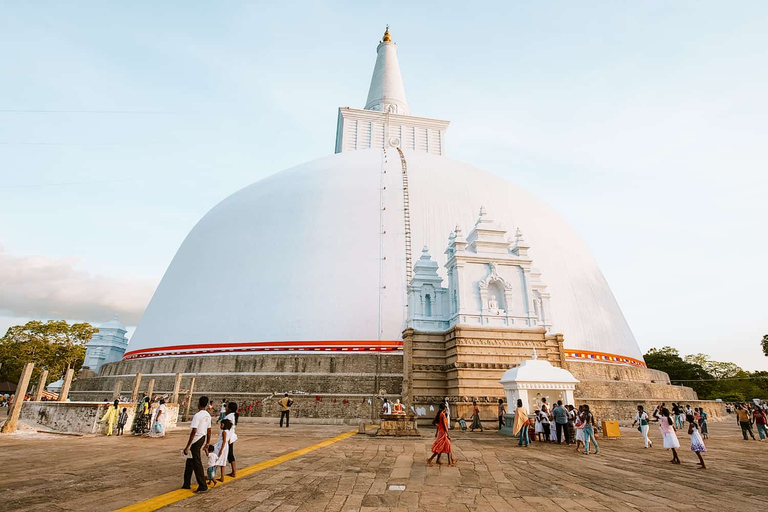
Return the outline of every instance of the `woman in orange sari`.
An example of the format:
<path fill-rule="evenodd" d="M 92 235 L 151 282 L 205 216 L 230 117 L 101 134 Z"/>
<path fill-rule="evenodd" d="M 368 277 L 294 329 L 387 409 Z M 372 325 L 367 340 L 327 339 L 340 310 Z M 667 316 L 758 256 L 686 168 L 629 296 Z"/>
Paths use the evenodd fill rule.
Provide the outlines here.
<path fill-rule="evenodd" d="M 432 461 L 437 456 L 437 464 L 440 465 L 440 458 L 441 454 L 446 453 L 448 457 L 448 466 L 456 466 L 455 459 L 452 458 L 450 438 L 448 434 L 448 419 L 445 404 L 441 403 L 437 414 L 432 424 L 437 426 L 436 439 L 432 446 L 432 455 L 427 461 L 429 466 L 433 466 Z"/>

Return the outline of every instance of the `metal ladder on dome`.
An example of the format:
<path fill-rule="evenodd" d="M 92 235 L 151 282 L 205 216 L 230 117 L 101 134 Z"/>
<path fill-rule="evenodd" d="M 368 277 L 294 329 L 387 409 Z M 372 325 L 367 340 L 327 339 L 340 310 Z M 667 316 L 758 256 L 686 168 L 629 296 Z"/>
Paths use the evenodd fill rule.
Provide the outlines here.
<path fill-rule="evenodd" d="M 408 180 L 407 163 L 404 154 L 398 146 L 397 149 L 401 159 L 402 170 L 403 192 L 404 217 L 405 237 L 406 274 L 406 287 L 409 285 L 413 277 L 412 258 L 412 248 L 411 231 L 409 201 L 409 193 Z"/>

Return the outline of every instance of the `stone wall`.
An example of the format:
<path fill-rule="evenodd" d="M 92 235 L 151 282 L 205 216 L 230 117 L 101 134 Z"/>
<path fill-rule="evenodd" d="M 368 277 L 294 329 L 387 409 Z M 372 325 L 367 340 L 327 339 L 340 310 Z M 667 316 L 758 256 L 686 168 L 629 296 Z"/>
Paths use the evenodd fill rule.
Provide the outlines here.
<path fill-rule="evenodd" d="M 25 401 L 22 407 L 20 419 L 31 423 L 35 423 L 55 431 L 61 432 L 87 434 L 105 433 L 107 428 L 106 423 L 99 423 L 109 406 L 103 403 L 83 402 Z M 176 419 L 178 415 L 178 404 L 166 404 L 169 416 L 167 427 L 172 428 L 176 426 Z M 130 430 L 137 404 L 133 403 L 121 403 L 120 408 L 127 408 L 128 420 L 125 429 Z"/>
<path fill-rule="evenodd" d="M 342 374 L 346 373 L 359 374 L 391 373 L 402 374 L 402 354 L 369 352 L 307 352 L 303 353 L 272 353 L 237 355 L 208 355 L 173 357 L 159 357 L 116 362 L 103 365 L 98 376 L 105 377 L 123 375 L 134 375 L 138 372 L 145 374 L 167 374 L 172 375 L 176 373 L 192 374 L 201 373 L 251 373 L 264 374 L 277 373 L 281 375 L 288 374 Z"/>
<path fill-rule="evenodd" d="M 292 418 L 367 419 L 377 418 L 381 402 L 374 398 L 383 390 L 391 400 L 401 397 L 403 354 L 369 353 L 308 353 L 304 354 L 223 355 L 152 358 L 105 364 L 97 377 L 76 380 L 69 395 L 73 400 L 102 401 L 107 398 L 111 399 L 118 382 L 123 396 L 131 395 L 136 374 L 142 373 L 139 392 L 146 392 L 151 378 L 155 381 L 153 394 L 172 394 L 176 373 L 182 373 L 180 401 L 185 401 L 193 376 L 195 380 L 191 411 L 200 396 L 206 395 L 218 405 L 223 398 L 239 403 L 243 417 L 279 417 L 279 408 L 275 402 L 285 392 L 296 392 L 291 395 L 295 402 L 292 414 Z M 277 398 L 264 401 L 274 393 L 278 394 Z"/>
<path fill-rule="evenodd" d="M 343 423 L 354 424 L 361 419 L 374 421 L 378 419 L 383 401 L 376 396 L 344 395 L 294 395 L 289 395 L 294 402 L 290 414 L 291 421 L 298 420 L 320 420 L 327 419 L 329 423 Z M 279 418 L 281 408 L 277 402 L 284 395 L 278 395 L 267 400 L 269 395 L 253 396 L 225 397 L 237 402 L 241 418 Z M 214 405 L 219 408 L 221 396 L 208 396 L 214 400 Z M 194 393 L 192 411 L 196 410 L 194 406 L 202 394 Z M 396 397 L 390 395 L 389 399 L 393 401 Z"/>
<path fill-rule="evenodd" d="M 670 384 L 670 380 L 667 374 L 658 370 L 649 369 L 644 367 L 637 367 L 620 364 L 589 362 L 572 361 L 568 360 L 565 367 L 578 379 L 582 381 L 619 381 L 646 382 L 660 384 Z"/>
<path fill-rule="evenodd" d="M 647 382 L 621 381 L 581 381 L 576 387 L 574 396 L 577 400 L 620 398 L 634 400 L 660 400 L 670 402 L 675 401 L 698 400 L 697 394 L 692 388 L 681 386 L 658 384 Z"/>

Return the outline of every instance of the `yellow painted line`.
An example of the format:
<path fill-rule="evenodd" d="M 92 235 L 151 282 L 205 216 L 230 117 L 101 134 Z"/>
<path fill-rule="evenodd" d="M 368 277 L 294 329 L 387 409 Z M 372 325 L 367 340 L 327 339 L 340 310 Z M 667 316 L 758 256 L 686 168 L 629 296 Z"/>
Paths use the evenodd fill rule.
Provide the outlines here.
<path fill-rule="evenodd" d="M 255 473 L 278 465 L 311 452 L 328 446 L 356 435 L 359 431 L 350 431 L 316 444 L 270 459 L 266 460 L 239 470 L 238 470 L 236 479 L 225 475 L 225 482 L 217 482 L 217 488 L 232 481 L 246 477 Z M 191 489 L 177 489 L 126 507 L 118 509 L 116 512 L 151 512 L 196 495 Z M 372 425 L 367 428 L 369 429 L 377 427 L 377 425 Z"/>

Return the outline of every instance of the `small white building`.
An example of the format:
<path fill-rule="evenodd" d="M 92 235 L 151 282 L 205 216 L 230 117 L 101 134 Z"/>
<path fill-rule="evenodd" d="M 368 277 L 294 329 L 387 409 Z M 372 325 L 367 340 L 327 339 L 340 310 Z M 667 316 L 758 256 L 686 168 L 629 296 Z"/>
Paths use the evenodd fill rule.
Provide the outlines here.
<path fill-rule="evenodd" d="M 64 379 L 62 378 L 49 384 L 46 386 L 46 390 L 52 393 L 58 393 L 60 392 L 62 388 L 64 383 Z"/>
<path fill-rule="evenodd" d="M 575 405 L 574 396 L 575 385 L 579 382 L 569 371 L 553 366 L 550 362 L 543 360 L 538 360 L 534 349 L 533 358 L 522 362 L 519 366 L 507 370 L 500 381 L 505 390 L 507 403 L 510 411 L 514 411 L 518 399 L 521 399 L 526 410 L 530 413 L 539 408 L 542 398 L 546 398 L 548 404 L 556 404 L 557 400 L 562 400 L 564 405 Z"/>
<path fill-rule="evenodd" d="M 86 353 L 83 366 L 87 367 L 91 370 L 97 373 L 102 364 L 112 362 L 120 361 L 127 348 L 128 340 L 126 336 L 127 331 L 125 326 L 119 320 L 116 314 L 114 320 L 106 323 L 98 327 L 98 331 L 86 345 Z"/>

